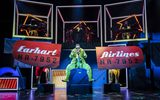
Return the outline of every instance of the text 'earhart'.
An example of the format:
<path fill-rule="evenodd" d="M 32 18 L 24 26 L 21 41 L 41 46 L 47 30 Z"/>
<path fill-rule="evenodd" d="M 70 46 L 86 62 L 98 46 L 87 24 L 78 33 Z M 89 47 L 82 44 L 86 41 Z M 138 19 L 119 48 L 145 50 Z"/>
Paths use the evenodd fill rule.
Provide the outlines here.
<path fill-rule="evenodd" d="M 56 55 L 57 50 L 50 51 L 48 50 L 40 50 L 40 48 L 38 47 L 33 48 L 35 49 L 31 48 L 27 48 L 26 46 L 20 46 L 17 51 L 18 52 L 31 53 L 38 54 L 51 55 L 49 54 L 54 55 Z"/>

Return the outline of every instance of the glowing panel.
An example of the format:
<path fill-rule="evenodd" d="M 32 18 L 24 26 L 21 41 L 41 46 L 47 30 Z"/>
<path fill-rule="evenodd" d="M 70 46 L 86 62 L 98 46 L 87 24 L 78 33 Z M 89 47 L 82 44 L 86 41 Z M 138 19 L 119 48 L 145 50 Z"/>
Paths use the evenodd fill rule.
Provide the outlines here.
<path fill-rule="evenodd" d="M 66 88 L 66 83 L 61 81 L 64 80 L 66 75 L 65 70 L 53 70 L 53 83 L 54 83 L 56 88 Z"/>
<path fill-rule="evenodd" d="M 12 77 L 1 77 L 0 80 L 0 90 L 18 90 L 18 78 Z"/>

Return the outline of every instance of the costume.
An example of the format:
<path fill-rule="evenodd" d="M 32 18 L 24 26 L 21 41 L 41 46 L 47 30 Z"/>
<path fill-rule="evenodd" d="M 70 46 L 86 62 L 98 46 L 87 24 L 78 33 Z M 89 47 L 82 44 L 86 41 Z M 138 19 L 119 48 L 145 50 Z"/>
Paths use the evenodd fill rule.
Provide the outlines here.
<path fill-rule="evenodd" d="M 109 72 L 109 83 L 113 83 L 114 81 L 115 78 L 115 83 L 119 83 L 119 81 L 120 69 L 110 69 Z"/>
<path fill-rule="evenodd" d="M 130 39 L 131 37 L 131 36 L 130 32 L 125 32 L 123 33 L 122 34 L 122 39 Z M 124 24 L 124 27 L 122 27 L 122 30 L 128 30 L 132 28 L 127 24 Z"/>
<path fill-rule="evenodd" d="M 72 53 L 68 56 L 73 59 L 72 60 L 70 64 L 66 67 L 66 79 L 65 80 L 61 80 L 65 82 L 69 81 L 69 78 L 71 70 L 77 68 L 82 68 L 86 69 L 89 81 L 93 81 L 92 76 L 92 71 L 90 66 L 85 62 L 85 58 L 87 58 L 87 56 L 85 52 L 82 48 L 77 48 L 79 49 L 75 48 L 70 52 Z"/>
<path fill-rule="evenodd" d="M 45 67 L 40 67 L 36 66 L 36 71 L 35 72 L 37 83 L 40 84 L 40 79 L 43 71 L 44 72 L 46 73 L 45 77 L 46 79 L 46 83 L 49 82 L 49 69 Z"/>
<path fill-rule="evenodd" d="M 42 72 L 45 72 L 45 69 L 47 68 L 43 67 L 42 68 L 37 66 L 36 69 L 35 75 L 37 76 L 41 76 Z"/>

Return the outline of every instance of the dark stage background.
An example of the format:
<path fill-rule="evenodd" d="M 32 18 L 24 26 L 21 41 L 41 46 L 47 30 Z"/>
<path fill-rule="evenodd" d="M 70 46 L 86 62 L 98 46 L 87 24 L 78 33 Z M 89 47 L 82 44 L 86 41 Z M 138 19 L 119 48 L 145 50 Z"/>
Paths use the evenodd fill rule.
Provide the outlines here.
<path fill-rule="evenodd" d="M 147 2 L 147 13 L 148 29 L 148 33 L 149 37 L 147 41 L 137 42 L 126 42 L 128 46 L 129 45 L 134 45 L 139 46 L 143 50 L 145 58 L 145 61 L 143 65 L 135 68 L 131 68 L 128 70 L 129 82 L 129 88 L 132 89 L 151 89 L 156 88 L 160 89 L 160 38 L 160 0 L 146 0 Z M 13 70 L 17 70 L 16 69 L 14 65 L 14 60 L 11 53 L 12 52 L 4 53 L 5 52 L 4 47 L 5 49 L 5 38 L 12 39 L 13 18 L 13 16 L 14 0 L 1 0 L 0 3 L 0 59 L 1 57 L 0 64 L 0 69 L 4 68 L 5 67 L 9 67 L 13 69 Z M 55 10 L 56 6 L 67 5 L 92 4 L 102 5 L 102 9 L 104 4 L 123 1 L 125 0 L 36 0 L 39 2 L 45 2 L 54 4 L 54 23 L 55 21 Z M 60 64 L 59 69 L 65 69 L 66 65 L 71 61 L 68 57 L 70 51 L 62 50 L 61 60 Z M 95 51 L 87 51 L 88 57 L 86 61 L 91 65 L 92 69 L 97 69 L 96 59 L 96 55 Z M 28 76 L 31 72 L 31 68 L 26 68 L 22 69 L 21 69 L 23 76 L 27 77 L 27 78 L 26 82 L 30 83 L 30 76 Z M 56 42 L 53 40 L 49 41 L 52 42 Z M 30 88 L 30 85 L 28 85 L 27 88 Z M 105 32 L 103 28 L 102 33 Z M 55 25 L 53 25 L 53 28 L 55 28 Z M 10 49 L 12 48 L 8 48 L 8 52 Z M 28 70 L 24 70 L 24 69 L 26 69 Z M 1 69 L 0 72 L 2 71 Z"/>

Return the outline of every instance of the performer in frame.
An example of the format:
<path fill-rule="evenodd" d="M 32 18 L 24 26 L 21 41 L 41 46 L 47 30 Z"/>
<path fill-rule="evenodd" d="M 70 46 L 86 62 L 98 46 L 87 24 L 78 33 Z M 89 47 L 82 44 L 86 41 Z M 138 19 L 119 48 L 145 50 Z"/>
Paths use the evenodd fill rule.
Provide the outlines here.
<path fill-rule="evenodd" d="M 76 44 L 76 47 L 72 50 L 70 55 L 69 56 L 71 59 L 72 57 L 72 60 L 70 64 L 66 67 L 66 77 L 63 81 L 62 79 L 63 82 L 68 82 L 69 80 L 70 74 L 72 69 L 79 68 L 81 68 L 86 69 L 89 81 L 92 82 L 90 81 L 94 81 L 94 79 L 92 79 L 92 71 L 90 66 L 86 63 L 85 58 L 87 58 L 87 54 L 85 52 L 80 46 L 79 44 Z"/>
<path fill-rule="evenodd" d="M 36 66 L 36 71 L 35 72 L 37 85 L 38 84 L 42 83 L 40 82 L 42 73 L 44 72 L 45 74 L 45 83 L 48 83 L 49 81 L 49 69 L 46 67 L 42 67 Z"/>
<path fill-rule="evenodd" d="M 122 39 L 130 39 L 131 37 L 131 36 L 130 32 L 123 32 L 122 35 Z M 124 25 L 121 29 L 122 30 L 130 30 L 131 28 L 131 27 L 128 23 L 128 21 L 126 21 L 125 20 Z"/>
<path fill-rule="evenodd" d="M 120 69 L 109 69 L 109 82 L 110 84 L 114 83 L 118 84 L 119 83 Z"/>

